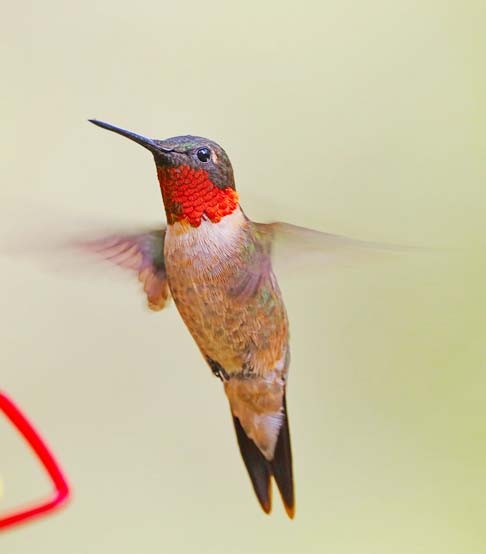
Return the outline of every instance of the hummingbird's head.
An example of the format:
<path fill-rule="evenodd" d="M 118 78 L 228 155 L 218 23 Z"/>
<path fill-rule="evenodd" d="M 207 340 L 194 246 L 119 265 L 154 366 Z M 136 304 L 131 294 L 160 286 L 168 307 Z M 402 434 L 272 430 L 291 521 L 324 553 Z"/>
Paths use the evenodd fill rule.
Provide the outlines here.
<path fill-rule="evenodd" d="M 204 218 L 216 223 L 234 211 L 238 208 L 238 195 L 236 191 L 231 163 L 225 151 L 216 143 L 206 138 L 193 136 L 182 136 L 161 140 L 151 139 L 98 120 L 89 120 L 94 124 L 122 135 L 136 142 L 151 151 L 154 157 L 160 186 L 167 216 L 168 223 L 185 222 L 195 227 L 199 226 Z"/>

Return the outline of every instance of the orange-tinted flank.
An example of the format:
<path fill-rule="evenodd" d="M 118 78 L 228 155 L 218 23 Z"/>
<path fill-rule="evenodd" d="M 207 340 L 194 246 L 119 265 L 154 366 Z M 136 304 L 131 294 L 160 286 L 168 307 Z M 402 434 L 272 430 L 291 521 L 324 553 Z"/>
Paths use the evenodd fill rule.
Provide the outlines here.
<path fill-rule="evenodd" d="M 174 167 L 157 167 L 157 172 L 169 223 L 186 220 L 194 227 L 199 227 L 204 213 L 213 223 L 219 222 L 223 217 L 232 213 L 238 207 L 238 195 L 236 191 L 229 187 L 222 189 L 215 186 L 211 181 L 207 172 L 202 169 L 194 169 L 186 165 Z"/>

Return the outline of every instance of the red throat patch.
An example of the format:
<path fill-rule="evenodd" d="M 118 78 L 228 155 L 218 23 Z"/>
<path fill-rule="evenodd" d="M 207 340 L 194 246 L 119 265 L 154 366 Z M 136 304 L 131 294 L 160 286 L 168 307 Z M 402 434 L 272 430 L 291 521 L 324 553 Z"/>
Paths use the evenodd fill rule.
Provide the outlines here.
<path fill-rule="evenodd" d="M 174 167 L 157 167 L 157 173 L 169 223 L 180 221 L 187 221 L 192 227 L 198 227 L 201 223 L 203 216 L 215 223 L 219 222 L 223 217 L 232 213 L 238 207 L 238 195 L 236 191 L 229 187 L 222 189 L 214 185 L 210 179 L 208 173 L 202 169 L 194 169 L 186 165 Z"/>

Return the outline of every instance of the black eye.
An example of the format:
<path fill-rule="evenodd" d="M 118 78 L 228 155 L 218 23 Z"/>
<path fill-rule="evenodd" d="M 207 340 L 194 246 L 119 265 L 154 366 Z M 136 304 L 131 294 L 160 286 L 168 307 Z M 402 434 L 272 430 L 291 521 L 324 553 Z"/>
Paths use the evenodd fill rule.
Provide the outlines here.
<path fill-rule="evenodd" d="M 202 162 L 207 162 L 210 160 L 211 154 L 210 150 L 206 147 L 201 147 L 203 148 L 198 149 L 196 154 L 198 159 Z"/>

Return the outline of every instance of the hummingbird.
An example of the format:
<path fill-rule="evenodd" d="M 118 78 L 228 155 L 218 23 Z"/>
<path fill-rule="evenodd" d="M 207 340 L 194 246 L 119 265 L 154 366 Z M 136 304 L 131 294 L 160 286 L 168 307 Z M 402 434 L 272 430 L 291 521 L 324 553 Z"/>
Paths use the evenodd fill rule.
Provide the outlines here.
<path fill-rule="evenodd" d="M 221 381 L 228 400 L 239 449 L 257 498 L 264 512 L 269 513 L 272 507 L 272 479 L 278 488 L 286 513 L 292 519 L 296 511 L 286 390 L 290 360 L 288 319 L 282 295 L 272 265 L 272 247 L 279 236 L 306 242 L 330 253 L 343 247 L 382 248 L 378 243 L 368 243 L 283 223 L 256 223 L 249 219 L 241 207 L 230 160 L 224 149 L 211 139 L 188 135 L 159 140 L 149 138 L 99 120 L 90 119 L 93 124 L 123 136 L 147 149 L 153 156 L 167 221 L 166 227 L 135 234 L 119 234 L 83 243 L 88 249 L 121 266 L 135 271 L 147 297 L 148 307 L 154 311 L 162 310 L 171 298 L 212 373 Z"/>

